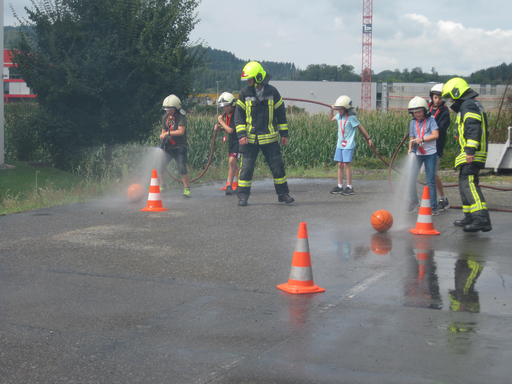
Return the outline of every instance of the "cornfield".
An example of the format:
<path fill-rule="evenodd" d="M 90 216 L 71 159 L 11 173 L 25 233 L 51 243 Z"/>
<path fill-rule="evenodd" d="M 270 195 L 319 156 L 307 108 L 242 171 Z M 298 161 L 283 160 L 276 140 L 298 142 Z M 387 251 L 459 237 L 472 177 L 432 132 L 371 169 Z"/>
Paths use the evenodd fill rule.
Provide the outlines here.
<path fill-rule="evenodd" d="M 282 148 L 283 157 L 287 167 L 309 169 L 326 165 L 331 168 L 335 163 L 333 159 L 337 138 L 337 124 L 330 121 L 327 114 L 309 115 L 305 113 L 288 115 L 289 137 L 288 145 Z M 407 133 L 411 117 L 407 112 L 390 110 L 385 113 L 378 111 L 360 111 L 357 116 L 363 126 L 371 136 L 376 150 L 388 162 Z M 160 125 L 155 123 L 154 134 L 147 142 L 115 147 L 109 168 L 104 161 L 104 148 L 95 151 L 93 156 L 89 156 L 88 169 L 99 169 L 93 174 L 100 174 L 107 170 L 115 177 L 120 177 L 122 173 L 130 173 L 137 168 L 141 158 L 147 157 L 159 144 Z M 214 126 L 217 120 L 215 116 L 189 114 L 187 132 L 189 145 L 187 163 L 193 178 L 206 167 L 211 152 L 214 133 Z M 215 169 L 219 172 L 228 169 L 228 144 L 221 139 L 225 135 L 223 131 L 218 133 L 211 162 L 209 173 Z M 356 134 L 356 145 L 353 161 L 375 159 L 374 163 L 364 161 L 365 165 L 379 163 L 378 157 L 367 144 L 360 132 Z M 452 164 L 457 145 L 455 138 L 456 132 L 455 116 L 452 114 L 452 122 L 447 135 L 444 160 L 448 167 Z M 488 113 L 491 138 L 496 124 L 497 113 Z M 259 156 L 257 167 L 266 167 L 264 156 Z M 399 154 L 405 156 L 408 146 L 406 141 Z M 174 167 L 173 161 L 170 167 Z"/>
<path fill-rule="evenodd" d="M 289 139 L 288 145 L 282 148 L 283 157 L 287 166 L 309 168 L 334 164 L 333 159 L 337 138 L 337 126 L 335 122 L 331 122 L 327 114 L 310 115 L 306 114 L 288 115 Z M 376 150 L 382 157 L 390 159 L 398 146 L 408 131 L 410 115 L 404 112 L 387 111 L 387 113 L 375 112 L 360 112 L 357 117 L 371 136 Z M 192 168 L 200 169 L 206 166 L 211 149 L 213 134 L 213 129 L 216 119 L 212 117 L 188 115 L 188 128 L 189 150 L 188 163 Z M 223 143 L 220 138 L 224 134 L 219 131 L 212 161 L 213 166 L 224 166 L 227 161 L 227 144 Z M 365 141 L 362 134 L 358 133 L 356 137 L 357 146 L 354 155 L 354 160 L 360 160 L 366 158 L 378 158 Z M 447 140 L 447 150 L 456 148 L 455 140 Z M 449 137 L 454 137 L 454 128 L 450 127 Z M 260 161 L 264 161 L 262 156 Z"/>

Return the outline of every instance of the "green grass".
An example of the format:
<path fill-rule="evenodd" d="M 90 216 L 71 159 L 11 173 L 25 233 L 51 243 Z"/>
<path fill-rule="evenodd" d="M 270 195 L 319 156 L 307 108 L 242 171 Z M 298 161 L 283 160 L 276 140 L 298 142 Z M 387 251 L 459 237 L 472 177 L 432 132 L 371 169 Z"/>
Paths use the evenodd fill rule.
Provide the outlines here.
<path fill-rule="evenodd" d="M 51 168 L 35 168 L 27 166 L 25 162 L 9 161 L 5 163 L 15 165 L 15 168 L 0 170 L 0 215 L 59 205 L 72 204 L 90 200 L 109 193 L 124 190 L 128 187 L 130 180 L 92 181 L 66 172 Z M 353 163 L 353 180 L 387 180 L 388 173 L 386 165 L 373 164 L 373 160 L 364 159 Z M 337 176 L 337 166 L 325 166 L 318 167 L 287 167 L 287 174 L 288 178 L 329 178 L 335 180 Z M 224 181 L 227 176 L 227 162 L 225 167 L 210 167 L 204 176 L 195 183 L 217 181 Z M 512 183 L 512 176 L 502 175 L 483 174 L 480 178 L 481 184 L 505 182 Z M 254 179 L 272 177 L 267 165 L 263 161 L 255 167 Z M 457 176 L 441 176 L 443 183 L 457 183 Z M 199 174 L 202 170 L 190 169 L 190 175 Z M 396 177 L 395 172 L 392 177 Z"/>
<path fill-rule="evenodd" d="M 97 196 L 98 190 L 97 186 L 91 185 L 87 185 L 83 178 L 74 175 L 54 168 L 36 168 L 28 166 L 27 163 L 18 161 L 7 161 L 4 163 L 15 167 L 0 170 L 0 214 L 12 213 L 63 204 L 69 204 L 86 200 Z"/>
<path fill-rule="evenodd" d="M 82 178 L 54 168 L 37 168 L 28 166 L 27 163 L 18 161 L 6 161 L 6 164 L 15 166 L 14 168 L 0 170 L 0 198 L 6 194 L 17 195 L 21 193 L 35 193 L 40 188 L 51 184 L 55 191 L 64 188 L 69 188 L 83 182 Z"/>

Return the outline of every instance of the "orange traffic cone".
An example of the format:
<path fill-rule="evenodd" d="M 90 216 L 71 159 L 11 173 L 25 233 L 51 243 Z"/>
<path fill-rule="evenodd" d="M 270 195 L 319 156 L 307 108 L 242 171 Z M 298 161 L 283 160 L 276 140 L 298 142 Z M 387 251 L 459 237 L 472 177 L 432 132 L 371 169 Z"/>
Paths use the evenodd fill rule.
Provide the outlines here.
<path fill-rule="evenodd" d="M 298 238 L 295 249 L 290 273 L 288 283 L 278 285 L 277 288 L 292 294 L 324 292 L 326 290 L 314 284 L 311 263 L 307 231 L 306 223 L 301 222 L 299 227 Z"/>
<path fill-rule="evenodd" d="M 433 226 L 432 213 L 430 201 L 429 187 L 425 185 L 424 189 L 418 217 L 417 224 L 416 228 L 410 230 L 410 232 L 415 234 L 432 235 L 437 235 L 441 232 L 436 231 Z"/>
<path fill-rule="evenodd" d="M 235 190 L 238 188 L 238 181 L 237 176 L 234 176 L 233 182 L 232 185 L 232 189 Z"/>
<path fill-rule="evenodd" d="M 154 168 L 152 171 L 152 175 L 149 190 L 147 206 L 140 211 L 149 211 L 156 212 L 167 211 L 168 209 L 162 206 L 160 190 L 158 177 L 157 172 Z"/>
<path fill-rule="evenodd" d="M 226 185 L 225 186 L 220 189 L 222 190 L 227 190 L 227 188 L 229 185 L 229 177 L 226 182 Z"/>

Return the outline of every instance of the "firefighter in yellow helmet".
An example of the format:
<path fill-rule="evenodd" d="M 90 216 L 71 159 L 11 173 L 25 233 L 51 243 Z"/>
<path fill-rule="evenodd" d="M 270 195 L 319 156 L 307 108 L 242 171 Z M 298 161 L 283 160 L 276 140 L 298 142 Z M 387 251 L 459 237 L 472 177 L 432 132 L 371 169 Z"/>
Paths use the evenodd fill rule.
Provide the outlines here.
<path fill-rule="evenodd" d="M 450 108 L 457 113 L 458 149 L 455 161 L 455 167 L 459 169 L 459 189 L 465 218 L 455 221 L 454 225 L 463 227 L 464 232 L 475 232 L 480 231 L 487 232 L 492 230 L 491 223 L 485 199 L 479 185 L 479 172 L 485 165 L 487 155 L 488 137 L 488 128 L 487 115 L 484 108 L 476 98 L 478 94 L 461 78 L 453 78 L 444 85 L 442 98 L 450 98 L 453 102 Z"/>
<path fill-rule="evenodd" d="M 239 176 L 238 191 L 238 206 L 246 206 L 250 195 L 253 173 L 258 154 L 261 149 L 273 176 L 275 189 L 278 196 L 278 201 L 289 204 L 295 201 L 290 195 L 284 165 L 281 153 L 280 145 L 286 145 L 288 140 L 288 128 L 284 103 L 277 89 L 268 83 L 271 77 L 258 62 L 252 61 L 245 65 L 240 79 L 248 81 L 248 85 L 240 91 L 235 112 L 235 120 L 236 130 L 239 141 L 239 150 L 242 155 L 242 165 Z"/>

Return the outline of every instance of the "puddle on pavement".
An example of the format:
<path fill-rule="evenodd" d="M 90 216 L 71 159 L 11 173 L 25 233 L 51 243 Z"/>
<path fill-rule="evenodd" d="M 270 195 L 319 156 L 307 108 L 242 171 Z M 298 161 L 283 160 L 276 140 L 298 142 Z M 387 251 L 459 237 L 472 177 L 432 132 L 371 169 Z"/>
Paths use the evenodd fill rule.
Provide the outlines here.
<path fill-rule="evenodd" d="M 330 240 L 321 241 L 325 258 L 322 263 L 315 264 L 315 276 L 319 282 L 334 278 L 340 280 L 352 271 L 368 278 L 388 269 L 389 274 L 367 288 L 364 293 L 356 295 L 355 300 L 440 310 L 512 316 L 512 303 L 511 299 L 512 276 L 502 269 L 497 262 L 487 260 L 488 244 L 483 239 L 461 245 L 450 251 L 436 248 L 444 247 L 435 236 L 396 237 L 393 233 L 373 233 L 366 235 L 359 233 L 345 233 L 341 236 L 333 232 Z M 331 270 L 321 267 L 323 263 L 330 263 Z M 336 269 L 344 272 L 335 274 Z"/>

